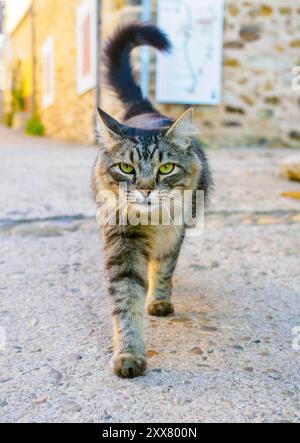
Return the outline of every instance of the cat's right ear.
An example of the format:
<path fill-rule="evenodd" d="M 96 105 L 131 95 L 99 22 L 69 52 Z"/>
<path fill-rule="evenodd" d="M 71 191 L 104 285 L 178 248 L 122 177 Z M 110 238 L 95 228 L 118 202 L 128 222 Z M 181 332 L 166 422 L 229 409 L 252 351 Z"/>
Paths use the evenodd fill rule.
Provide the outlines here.
<path fill-rule="evenodd" d="M 105 138 L 108 136 L 112 138 L 117 139 L 124 138 L 124 126 L 100 108 L 97 108 L 99 117 L 99 121 L 97 130 L 98 132 L 98 137 L 101 139 Z"/>

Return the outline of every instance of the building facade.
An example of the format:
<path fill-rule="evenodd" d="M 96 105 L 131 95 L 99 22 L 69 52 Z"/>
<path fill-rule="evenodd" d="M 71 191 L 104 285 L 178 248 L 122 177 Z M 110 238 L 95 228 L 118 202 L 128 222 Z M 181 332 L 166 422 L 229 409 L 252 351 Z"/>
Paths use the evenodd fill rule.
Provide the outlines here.
<path fill-rule="evenodd" d="M 95 111 L 97 104 L 117 118 L 123 112 L 120 105 L 103 84 L 102 47 L 105 40 L 119 24 L 141 18 L 146 4 L 151 4 L 152 21 L 156 22 L 157 0 L 148 1 L 136 0 L 33 0 L 28 2 L 23 13 L 9 31 L 6 46 L 6 90 L 4 98 L 4 112 L 9 118 L 14 111 L 14 126 L 22 125 L 31 115 L 36 115 L 44 125 L 46 134 L 52 137 L 84 143 L 92 143 L 95 138 Z M 276 146 L 300 146 L 299 114 L 300 110 L 300 91 L 292 87 L 293 69 L 300 64 L 300 0 L 249 0 L 224 0 L 225 10 L 222 79 L 222 99 L 220 104 L 211 106 L 204 105 L 196 106 L 196 114 L 202 137 L 210 143 L 229 146 L 258 144 Z M 177 116 L 190 105 L 172 104 L 158 104 L 159 109 L 171 116 Z M 154 98 L 156 68 L 154 56 L 150 65 L 150 97 Z M 136 70 L 140 71 L 141 51 L 135 51 L 134 56 Z"/>
<path fill-rule="evenodd" d="M 97 1 L 93 0 L 84 2 L 76 0 L 33 0 L 28 6 L 19 21 L 10 33 L 9 40 L 8 58 L 10 62 L 5 101 L 5 105 L 7 113 L 11 112 L 12 95 L 21 95 L 21 102 L 15 111 L 13 126 L 17 127 L 24 122 L 18 117 L 23 113 L 28 118 L 33 114 L 44 124 L 46 135 L 67 140 L 74 140 L 84 143 L 88 143 L 94 141 L 94 115 L 96 86 L 95 63 L 96 45 L 97 37 L 91 24 L 96 22 L 95 18 Z M 87 24 L 84 30 L 84 23 L 79 22 L 79 12 L 83 13 Z M 79 59 L 77 46 L 86 46 Z M 85 4 L 85 11 L 79 8 Z"/>

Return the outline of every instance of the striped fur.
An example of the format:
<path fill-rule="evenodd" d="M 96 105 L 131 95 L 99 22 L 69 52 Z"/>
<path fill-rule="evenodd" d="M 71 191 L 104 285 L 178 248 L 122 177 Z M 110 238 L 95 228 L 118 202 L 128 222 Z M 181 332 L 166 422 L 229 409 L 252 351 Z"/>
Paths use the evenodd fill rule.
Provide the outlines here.
<path fill-rule="evenodd" d="M 146 199 L 150 200 L 161 191 L 169 192 L 175 189 L 181 191 L 202 189 L 208 197 L 211 186 L 211 178 L 207 160 L 196 137 L 192 124 L 192 112 L 188 112 L 175 122 L 159 113 L 142 97 L 139 87 L 135 85 L 129 59 L 130 50 L 137 45 L 147 43 L 161 49 L 167 49 L 169 45 L 164 34 L 155 27 L 144 25 L 131 25 L 118 31 L 116 36 L 111 39 L 106 53 L 108 66 L 108 81 L 123 102 L 126 116 L 122 125 L 103 111 L 99 109 L 99 141 L 100 147 L 93 171 L 93 190 L 96 201 L 102 190 L 110 190 L 118 199 L 118 218 L 120 219 L 123 209 L 123 204 L 129 194 L 136 202 L 129 205 L 128 210 L 139 208 L 150 213 L 151 209 L 144 205 Z M 113 226 L 107 225 L 102 228 L 108 289 L 111 298 L 115 341 L 115 352 L 113 362 L 114 372 L 121 377 L 134 377 L 143 374 L 146 369 L 146 352 L 143 333 L 143 320 L 145 301 L 147 295 L 147 307 L 149 315 L 164 316 L 170 314 L 174 309 L 171 301 L 172 279 L 185 233 L 185 226 L 153 226 L 131 225 L 121 226 L 117 224 Z M 177 165 L 175 172 L 169 175 L 163 176 L 157 173 L 161 165 L 172 163 Z M 126 175 L 116 166 L 122 163 L 132 166 L 134 173 Z M 126 183 L 128 191 L 126 195 L 119 190 L 119 182 Z M 124 91 L 125 82 L 130 86 L 130 91 Z"/>

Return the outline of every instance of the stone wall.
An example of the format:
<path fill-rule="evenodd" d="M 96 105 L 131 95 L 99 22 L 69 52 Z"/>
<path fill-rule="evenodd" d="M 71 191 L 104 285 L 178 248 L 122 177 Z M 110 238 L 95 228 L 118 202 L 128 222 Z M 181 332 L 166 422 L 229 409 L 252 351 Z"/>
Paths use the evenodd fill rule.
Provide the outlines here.
<path fill-rule="evenodd" d="M 223 71 L 223 97 L 222 104 L 218 106 L 196 106 L 196 114 L 203 138 L 212 144 L 229 146 L 240 145 L 267 144 L 273 146 L 300 146 L 299 114 L 300 110 L 300 94 L 291 88 L 292 77 L 291 73 L 293 67 L 300 64 L 300 2 L 296 0 L 251 1 L 241 0 L 225 0 L 225 17 Z M 132 20 L 140 16 L 141 12 L 140 1 L 131 1 L 103 0 L 103 40 L 110 34 L 117 24 Z M 107 111 L 117 113 L 121 110 L 115 99 L 109 99 L 107 90 L 103 87 L 102 102 Z M 158 106 L 164 112 L 176 118 L 187 106 L 175 105 Z M 151 82 L 152 99 L 154 95 L 155 59 L 153 55 Z M 153 0 L 153 21 L 155 22 L 156 4 L 158 0 Z M 138 72 L 138 57 L 136 53 L 136 67 Z"/>
<path fill-rule="evenodd" d="M 82 96 L 78 96 L 76 78 L 77 78 L 76 67 L 77 49 L 76 26 L 76 9 L 81 0 L 35 0 L 34 5 L 35 9 L 37 78 L 36 80 L 37 94 L 37 101 L 40 111 L 41 118 L 46 128 L 47 135 L 68 140 L 76 140 L 83 143 L 94 142 L 94 125 L 95 91 L 89 91 Z M 54 36 L 55 52 L 55 100 L 53 105 L 45 109 L 41 106 L 42 66 L 41 51 L 45 42 L 50 36 Z"/>
<path fill-rule="evenodd" d="M 300 106 L 300 95 L 293 90 L 291 85 L 292 77 L 291 73 L 294 66 L 300 64 L 300 2 L 295 0 L 251 1 L 226 1 L 226 12 L 224 42 L 223 104 L 215 109 L 200 109 L 201 120 L 207 127 L 206 132 L 211 139 L 229 144 L 248 144 L 295 145 L 300 146 L 299 120 Z"/>

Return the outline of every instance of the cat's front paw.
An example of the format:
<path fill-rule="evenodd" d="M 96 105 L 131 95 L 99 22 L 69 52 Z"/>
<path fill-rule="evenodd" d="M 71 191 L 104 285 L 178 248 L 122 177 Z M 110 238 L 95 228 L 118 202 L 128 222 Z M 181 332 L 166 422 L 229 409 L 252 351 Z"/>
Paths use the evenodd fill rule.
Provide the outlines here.
<path fill-rule="evenodd" d="M 159 301 L 154 301 L 150 303 L 147 307 L 148 314 L 152 316 L 164 317 L 174 313 L 174 306 L 172 303 L 165 301 L 161 301 L 157 300 Z"/>
<path fill-rule="evenodd" d="M 142 376 L 145 372 L 147 368 L 147 361 L 145 357 L 136 355 L 131 353 L 119 353 L 114 357 L 113 362 L 113 367 L 115 375 L 122 378 L 132 378 Z"/>

